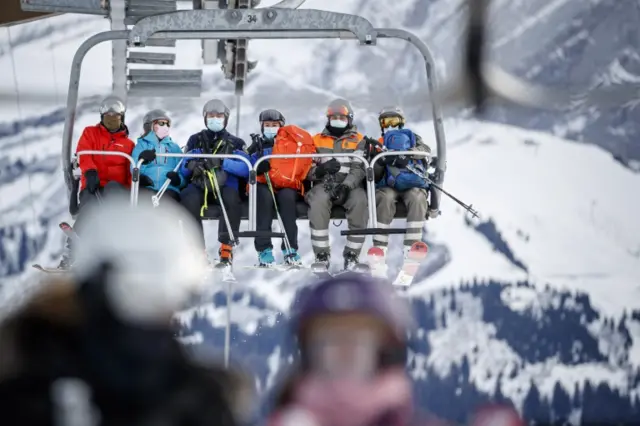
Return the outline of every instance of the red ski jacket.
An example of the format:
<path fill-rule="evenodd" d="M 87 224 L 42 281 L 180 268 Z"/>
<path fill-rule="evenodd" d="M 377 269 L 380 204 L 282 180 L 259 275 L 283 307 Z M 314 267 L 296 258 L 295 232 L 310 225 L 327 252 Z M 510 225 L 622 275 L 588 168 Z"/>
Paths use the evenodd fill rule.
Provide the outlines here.
<path fill-rule="evenodd" d="M 123 185 L 128 188 L 131 184 L 130 161 L 126 158 L 121 156 L 111 155 L 83 155 L 79 157 L 79 166 L 83 174 L 81 184 L 81 189 L 85 188 L 86 184 L 84 173 L 89 170 L 96 170 L 100 179 L 100 186 L 103 187 L 110 181 L 115 181 Z M 110 133 L 101 123 L 94 126 L 89 126 L 85 128 L 81 136 L 77 145 L 76 152 L 91 150 L 121 152 L 130 155 L 135 147 L 135 143 L 128 138 L 128 131 L 127 129 L 114 133 Z"/>

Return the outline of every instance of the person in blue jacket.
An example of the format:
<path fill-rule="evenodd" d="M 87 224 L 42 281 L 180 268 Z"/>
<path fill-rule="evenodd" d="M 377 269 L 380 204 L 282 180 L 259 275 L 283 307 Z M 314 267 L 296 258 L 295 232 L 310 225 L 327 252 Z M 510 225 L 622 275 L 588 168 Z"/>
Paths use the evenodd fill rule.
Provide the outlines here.
<path fill-rule="evenodd" d="M 264 176 L 270 171 L 270 162 L 265 160 L 259 164 L 256 171 L 258 176 L 257 191 L 257 203 L 260 207 L 260 213 L 256 218 L 256 231 L 270 231 L 274 215 L 274 198 L 281 216 L 285 232 L 291 246 L 288 250 L 283 239 L 281 247 L 285 264 L 298 265 L 302 262 L 298 250 L 296 203 L 301 197 L 297 191 L 291 188 L 280 188 L 272 194 Z M 252 144 L 247 150 L 251 157 L 252 164 L 256 163 L 259 158 L 272 153 L 278 130 L 286 124 L 285 118 L 280 111 L 273 109 L 268 109 L 260 112 L 259 119 L 262 134 L 252 134 Z M 258 266 L 265 267 L 272 267 L 275 263 L 272 241 L 270 237 L 255 237 L 254 246 L 258 254 Z"/>
<path fill-rule="evenodd" d="M 224 204 L 234 237 L 239 233 L 242 210 L 241 193 L 245 193 L 246 184 L 249 176 L 249 168 L 247 164 L 238 159 L 202 158 L 186 158 L 179 170 L 188 185 L 181 191 L 181 203 L 193 216 L 201 224 L 204 215 L 210 204 Z M 245 141 L 229 133 L 226 129 L 230 114 L 229 108 L 219 99 L 212 99 L 204 105 L 202 113 L 206 128 L 190 137 L 185 148 L 185 153 L 200 154 L 237 154 L 249 159 L 248 154 L 244 151 Z M 218 231 L 219 251 L 220 263 L 231 264 L 233 255 L 232 244 L 225 222 L 220 215 Z M 215 189 L 216 182 L 220 189 L 223 200 L 218 199 Z M 203 251 L 205 248 L 204 232 L 201 236 Z"/>
<path fill-rule="evenodd" d="M 171 124 L 171 119 L 166 111 L 159 109 L 154 109 L 146 114 L 143 119 L 143 135 L 139 137 L 132 153 L 134 160 L 143 160 L 140 170 L 140 193 L 148 192 L 157 193 L 169 178 L 170 183 L 164 195 L 176 201 L 180 201 L 180 191 L 184 184 L 185 180 L 178 171 L 179 157 L 157 157 L 156 153 L 168 153 L 181 154 L 182 150 L 169 136 Z"/>

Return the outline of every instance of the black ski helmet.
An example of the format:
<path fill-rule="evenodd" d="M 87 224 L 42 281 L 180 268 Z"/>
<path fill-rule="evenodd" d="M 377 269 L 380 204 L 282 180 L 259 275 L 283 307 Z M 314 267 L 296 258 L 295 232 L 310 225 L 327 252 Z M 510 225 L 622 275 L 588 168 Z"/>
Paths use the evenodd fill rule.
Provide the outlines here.
<path fill-rule="evenodd" d="M 351 127 L 353 125 L 354 113 L 352 108 L 349 102 L 344 99 L 339 98 L 334 100 L 328 105 L 326 113 L 327 121 L 327 126 L 330 126 L 329 120 L 330 116 L 335 115 L 345 115 L 348 119 L 348 123 L 347 127 Z"/>
<path fill-rule="evenodd" d="M 365 313 L 379 319 L 387 326 L 393 341 L 381 349 L 379 356 L 379 366 L 405 365 L 407 356 L 407 333 L 413 326 L 413 318 L 410 307 L 397 296 L 388 282 L 370 277 L 357 273 L 344 273 L 339 276 L 330 278 L 320 282 L 309 289 L 298 300 L 294 308 L 292 322 L 293 326 L 292 334 L 296 337 L 301 354 L 302 368 L 307 369 L 309 365 L 308 355 L 306 351 L 306 329 L 311 319 L 320 315 L 352 313 Z"/>
<path fill-rule="evenodd" d="M 284 115 L 279 111 L 275 109 L 267 109 L 262 111 L 259 115 L 259 121 L 261 125 L 261 132 L 264 132 L 264 122 L 269 121 L 278 121 L 281 127 L 285 126 L 286 122 Z"/>

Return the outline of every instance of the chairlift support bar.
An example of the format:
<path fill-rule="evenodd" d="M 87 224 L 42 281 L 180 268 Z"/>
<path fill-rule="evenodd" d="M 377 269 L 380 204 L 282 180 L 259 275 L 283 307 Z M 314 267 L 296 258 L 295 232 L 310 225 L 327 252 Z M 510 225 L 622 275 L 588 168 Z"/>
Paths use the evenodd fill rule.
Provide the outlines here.
<path fill-rule="evenodd" d="M 251 10 L 188 10 L 161 14 L 140 19 L 131 30 L 101 32 L 87 39 L 77 50 L 72 61 L 63 134 L 62 154 L 65 180 L 70 192 L 73 184 L 73 178 L 71 162 L 73 133 L 77 109 L 79 87 L 82 64 L 87 53 L 95 46 L 106 41 L 127 39 L 133 44 L 142 44 L 152 39 L 226 39 L 233 38 L 256 39 L 303 39 L 314 38 L 337 39 L 357 39 L 361 45 L 375 45 L 378 38 L 396 38 L 405 40 L 415 46 L 424 57 L 428 86 L 431 95 L 438 86 L 433 55 L 427 45 L 415 35 L 405 30 L 384 28 L 376 30 L 368 20 L 358 16 L 310 9 L 298 10 L 268 8 Z M 439 171 L 437 184 L 442 186 L 446 168 L 446 142 L 443 127 L 442 113 L 433 95 L 429 100 L 431 104 L 437 148 L 437 160 L 435 166 Z"/>

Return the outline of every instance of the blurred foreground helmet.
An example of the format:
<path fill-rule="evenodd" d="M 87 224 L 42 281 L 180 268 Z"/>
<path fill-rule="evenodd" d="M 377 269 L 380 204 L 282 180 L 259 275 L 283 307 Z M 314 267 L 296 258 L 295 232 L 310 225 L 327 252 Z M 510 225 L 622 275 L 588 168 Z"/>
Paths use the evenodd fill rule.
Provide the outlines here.
<path fill-rule="evenodd" d="M 76 262 L 73 272 L 80 282 L 91 277 L 102 264 L 107 263 L 112 267 L 106 280 L 106 290 L 115 312 L 123 320 L 143 322 L 154 321 L 181 308 L 191 295 L 199 292 L 202 288 L 207 269 L 204 257 L 200 248 L 196 222 L 172 203 L 165 203 L 159 209 L 143 203 L 133 209 L 127 196 L 110 196 L 101 204 L 87 207 L 86 218 L 83 228 L 91 231 L 83 233 L 74 249 L 76 253 Z"/>

